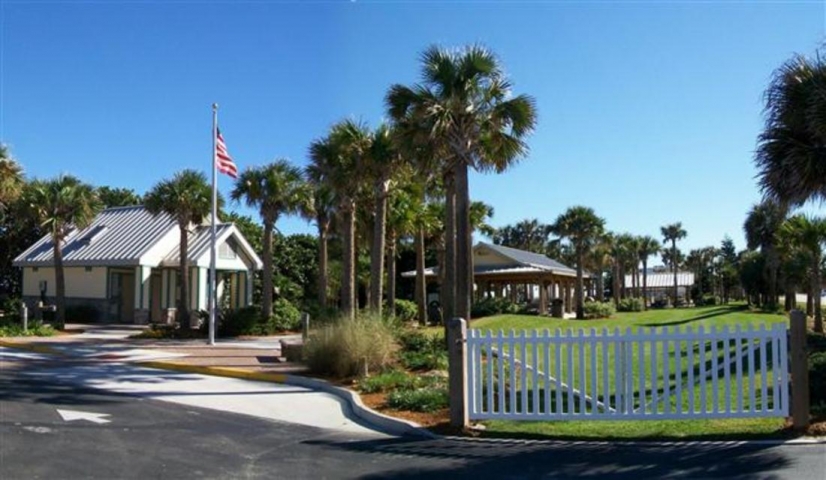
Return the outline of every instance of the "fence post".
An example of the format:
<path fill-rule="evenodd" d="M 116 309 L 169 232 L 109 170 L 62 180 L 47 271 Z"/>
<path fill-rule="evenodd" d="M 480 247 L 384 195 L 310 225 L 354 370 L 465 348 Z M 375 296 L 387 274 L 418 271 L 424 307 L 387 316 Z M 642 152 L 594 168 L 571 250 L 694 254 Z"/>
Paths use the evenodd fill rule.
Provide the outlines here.
<path fill-rule="evenodd" d="M 21 307 L 21 319 L 23 327 L 24 332 L 28 332 L 28 310 L 26 302 L 22 302 Z"/>
<path fill-rule="evenodd" d="M 806 429 L 809 424 L 809 412 L 810 408 L 809 399 L 808 364 L 808 354 L 806 344 L 806 316 L 801 310 L 793 310 L 790 315 L 790 355 L 791 377 L 791 391 L 792 397 L 791 412 L 793 429 L 798 430 Z"/>
<path fill-rule="evenodd" d="M 468 426 L 469 422 L 468 416 L 467 385 L 467 350 L 466 346 L 467 324 L 463 318 L 453 318 L 448 323 L 448 329 L 449 391 L 450 423 L 451 427 L 463 428 Z"/>
<path fill-rule="evenodd" d="M 305 312 L 301 314 L 302 335 L 302 339 L 305 343 L 308 339 L 309 335 L 310 321 L 310 317 L 309 313 Z"/>

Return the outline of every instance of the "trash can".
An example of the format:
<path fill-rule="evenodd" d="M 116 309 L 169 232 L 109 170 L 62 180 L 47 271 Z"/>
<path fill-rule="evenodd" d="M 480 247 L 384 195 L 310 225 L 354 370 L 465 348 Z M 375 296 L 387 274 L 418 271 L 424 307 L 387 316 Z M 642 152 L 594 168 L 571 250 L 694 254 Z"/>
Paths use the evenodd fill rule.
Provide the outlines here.
<path fill-rule="evenodd" d="M 563 318 L 563 299 L 556 298 L 551 301 L 551 316 L 554 318 Z"/>

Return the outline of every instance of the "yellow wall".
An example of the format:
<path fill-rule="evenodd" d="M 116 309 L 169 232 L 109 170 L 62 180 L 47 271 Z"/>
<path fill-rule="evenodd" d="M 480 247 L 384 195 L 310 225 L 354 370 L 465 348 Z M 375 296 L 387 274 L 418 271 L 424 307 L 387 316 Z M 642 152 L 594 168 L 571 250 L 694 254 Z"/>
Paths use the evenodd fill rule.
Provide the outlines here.
<path fill-rule="evenodd" d="M 93 267 L 89 272 L 83 267 L 65 267 L 66 297 L 106 299 L 107 295 L 106 288 L 106 267 Z M 23 295 L 40 297 L 40 281 L 45 280 L 47 284 L 46 296 L 55 296 L 56 290 L 55 272 L 53 267 L 39 267 L 37 271 L 30 267 L 25 267 L 23 273 Z"/>

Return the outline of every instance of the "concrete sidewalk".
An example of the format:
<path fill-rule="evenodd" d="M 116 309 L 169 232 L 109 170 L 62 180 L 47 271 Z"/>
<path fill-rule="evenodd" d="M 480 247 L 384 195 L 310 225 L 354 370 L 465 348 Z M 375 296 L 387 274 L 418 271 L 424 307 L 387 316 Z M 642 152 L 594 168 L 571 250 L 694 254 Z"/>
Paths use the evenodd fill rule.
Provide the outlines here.
<path fill-rule="evenodd" d="M 299 336 L 217 340 L 214 346 L 208 345 L 204 339 L 171 340 L 133 339 L 127 338 L 141 330 L 131 326 L 68 325 L 67 330 L 84 331 L 80 334 L 51 337 L 20 337 L 0 340 L 0 347 L 17 348 L 18 355 L 14 356 L 9 349 L 0 348 L 0 360 L 26 361 L 18 349 L 25 349 L 47 358 L 59 357 L 77 364 L 72 375 L 41 368 L 40 373 L 62 376 L 80 385 L 233 412 L 324 428 L 377 433 L 429 435 L 415 423 L 382 415 L 364 406 L 357 394 L 324 381 L 300 375 L 306 372 L 306 366 L 282 361 L 279 342 L 281 338 L 293 339 Z"/>

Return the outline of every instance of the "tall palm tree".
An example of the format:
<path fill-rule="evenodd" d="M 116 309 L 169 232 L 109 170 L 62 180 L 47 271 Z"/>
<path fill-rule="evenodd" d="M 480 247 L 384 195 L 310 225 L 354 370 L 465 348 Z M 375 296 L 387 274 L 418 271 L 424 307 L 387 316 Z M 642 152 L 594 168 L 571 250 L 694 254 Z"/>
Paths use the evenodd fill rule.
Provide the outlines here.
<path fill-rule="evenodd" d="M 89 225 L 102 207 L 93 187 L 72 176 L 62 176 L 49 180 L 32 182 L 23 193 L 26 206 L 41 225 L 50 234 L 52 243 L 55 271 L 56 301 L 56 327 L 62 329 L 65 324 L 65 281 L 62 248 L 63 242 L 73 229 L 81 230 Z"/>
<path fill-rule="evenodd" d="M 469 319 L 473 277 L 468 171 L 470 167 L 482 171 L 502 172 L 529 150 L 524 140 L 535 127 L 536 112 L 534 99 L 525 95 L 510 97 L 510 83 L 506 78 L 497 57 L 483 46 L 473 46 L 458 50 L 449 50 L 433 46 L 422 54 L 423 84 L 412 87 L 397 85 L 391 87 L 386 99 L 391 117 L 395 119 L 413 118 L 412 123 L 421 125 L 436 142 L 444 146 L 444 170 L 453 174 L 448 176 L 446 201 L 447 227 L 455 217 L 456 302 L 455 310 L 446 313 Z M 448 231 L 448 266 L 453 258 L 452 232 Z M 455 191 L 455 205 L 451 203 Z"/>
<path fill-rule="evenodd" d="M 314 168 L 324 180 L 336 199 L 338 213 L 342 218 L 343 227 L 342 298 L 342 309 L 345 316 L 352 319 L 355 315 L 356 277 L 355 239 L 356 235 L 356 200 L 363 181 L 358 174 L 370 147 L 371 140 L 369 131 L 363 123 L 352 120 L 345 120 L 333 125 L 327 137 L 312 142 L 310 149 L 310 158 Z"/>
<path fill-rule="evenodd" d="M 823 333 L 824 329 L 821 307 L 821 295 L 822 283 L 821 264 L 823 260 L 823 251 L 822 246 L 826 238 L 826 219 L 822 218 L 810 217 L 803 215 L 795 215 L 787 220 L 781 228 L 792 241 L 807 252 L 811 262 L 809 295 L 813 300 L 813 306 L 815 318 L 814 328 L 816 332 Z"/>
<path fill-rule="evenodd" d="M 642 275 L 643 301 L 644 308 L 647 309 L 648 303 L 647 276 L 648 270 L 648 260 L 652 255 L 656 255 L 660 250 L 660 244 L 658 240 L 651 236 L 644 236 L 640 238 L 639 247 L 639 258 L 642 264 L 643 271 Z"/>
<path fill-rule="evenodd" d="M 769 309 L 774 310 L 777 305 L 777 274 L 779 266 L 779 259 L 777 249 L 777 235 L 787 215 L 787 209 L 776 201 L 766 200 L 758 204 L 754 205 L 747 215 L 744 225 L 744 231 L 748 248 L 753 250 L 759 248 L 766 258 L 765 273 L 768 289 L 766 304 Z"/>
<path fill-rule="evenodd" d="M 142 197 L 136 193 L 132 189 L 124 188 L 114 188 L 106 186 L 97 187 L 97 194 L 104 206 L 108 208 L 113 207 L 140 205 L 142 204 Z"/>
<path fill-rule="evenodd" d="M 302 171 L 285 159 L 278 159 L 266 165 L 247 169 L 240 174 L 230 195 L 234 202 L 244 202 L 247 207 L 257 209 L 264 225 L 263 241 L 262 318 L 268 319 L 272 314 L 273 292 L 273 277 L 274 273 L 272 249 L 273 233 L 279 217 L 283 215 L 294 215 L 302 213 L 311 201 L 311 192 L 302 175 Z"/>
<path fill-rule="evenodd" d="M 211 186 L 202 172 L 186 169 L 176 173 L 172 178 L 158 182 L 144 197 L 144 204 L 148 211 L 154 215 L 165 213 L 171 216 L 177 223 L 180 233 L 179 257 L 180 287 L 180 296 L 177 313 L 180 326 L 184 329 L 190 328 L 189 295 L 189 277 L 188 238 L 190 226 L 201 224 L 209 215 L 211 210 L 212 196 Z M 219 205 L 221 200 L 219 196 Z"/>
<path fill-rule="evenodd" d="M 575 293 L 576 301 L 576 311 L 577 319 L 584 319 L 584 295 L 583 266 L 586 255 L 594 243 L 604 232 L 604 220 L 596 215 L 592 208 L 581 206 L 575 206 L 570 208 L 558 217 L 552 227 L 554 233 L 569 240 L 573 246 L 576 253 L 576 271 L 577 277 Z"/>
<path fill-rule="evenodd" d="M 10 155 L 6 146 L 0 143 L 0 215 L 8 208 L 9 204 L 16 200 L 22 193 L 24 182 L 23 169 Z"/>
<path fill-rule="evenodd" d="M 317 300 L 320 307 L 326 307 L 328 302 L 329 269 L 328 260 L 328 254 L 329 236 L 335 212 L 335 199 L 333 193 L 325 181 L 324 172 L 318 169 L 316 165 L 312 164 L 306 168 L 304 173 L 312 194 L 312 201 L 309 208 L 303 213 L 306 218 L 315 220 L 318 233 L 319 245 Z"/>
<path fill-rule="evenodd" d="M 365 170 L 372 179 L 375 210 L 374 209 L 373 236 L 371 255 L 371 284 L 370 309 L 380 315 L 382 308 L 382 299 L 384 272 L 385 246 L 391 241 L 386 238 L 387 228 L 387 207 L 393 173 L 400 163 L 400 158 L 394 140 L 394 133 L 388 125 L 382 124 L 372 134 L 365 164 Z M 392 248 L 395 253 L 395 239 L 392 239 Z M 390 303 L 391 311 L 395 307 Z"/>
<path fill-rule="evenodd" d="M 661 233 L 663 237 L 663 244 L 671 242 L 671 258 L 674 263 L 673 274 L 673 306 L 677 307 L 678 291 L 678 265 L 677 261 L 678 255 L 676 243 L 687 236 L 687 232 L 682 226 L 681 222 L 678 222 L 661 227 Z"/>
<path fill-rule="evenodd" d="M 798 207 L 810 199 L 826 200 L 826 151 L 823 147 L 826 143 L 826 62 L 819 52 L 813 59 L 798 55 L 789 60 L 776 70 L 765 94 L 765 107 L 766 117 L 764 130 L 759 137 L 755 161 L 758 171 L 759 183 L 764 194 L 777 201 Z"/>

